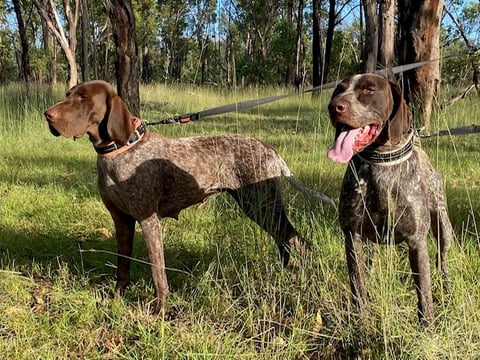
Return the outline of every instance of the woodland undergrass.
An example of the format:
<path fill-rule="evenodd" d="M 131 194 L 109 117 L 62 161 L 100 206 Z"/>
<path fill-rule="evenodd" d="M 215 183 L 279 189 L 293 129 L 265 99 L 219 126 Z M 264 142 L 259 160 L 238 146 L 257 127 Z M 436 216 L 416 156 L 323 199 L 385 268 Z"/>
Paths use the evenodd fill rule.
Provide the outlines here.
<path fill-rule="evenodd" d="M 170 290 L 168 304 L 174 319 L 164 320 L 147 312 L 153 293 L 148 265 L 136 261 L 132 267 L 133 284 L 122 299 L 112 297 L 115 280 L 116 247 L 111 219 L 101 202 L 96 188 L 95 154 L 86 137 L 76 141 L 52 137 L 42 117 L 43 110 L 63 97 L 62 89 L 26 88 L 17 85 L 0 87 L 0 134 L 2 147 L 0 170 L 0 358 L 5 359 L 330 359 L 356 358 L 423 359 L 465 359 L 480 357 L 480 264 L 478 223 L 480 204 L 479 136 L 475 135 L 426 139 L 420 141 L 444 179 L 449 210 L 456 236 L 448 257 L 450 276 L 447 284 L 442 282 L 434 266 L 435 244 L 430 237 L 436 321 L 434 329 L 425 332 L 417 327 L 416 302 L 405 246 L 369 246 L 368 299 L 360 315 L 351 302 L 341 233 L 336 212 L 294 190 L 285 182 L 285 198 L 290 218 L 300 232 L 312 242 L 312 250 L 303 257 L 294 254 L 292 268 L 282 269 L 274 241 L 242 215 L 229 197 L 218 195 L 181 213 L 179 221 L 164 220 L 164 240 Z M 211 117 L 187 124 L 160 125 L 149 129 L 170 136 L 233 133 L 250 134 L 271 143 L 286 160 L 296 177 L 306 184 L 336 199 L 345 167 L 328 161 L 325 154 L 334 136 L 325 110 L 330 92 L 315 99 L 299 95 L 250 110 Z M 141 89 L 143 119 L 150 121 L 248 99 L 285 93 L 284 89 L 270 88 L 231 93 L 188 87 L 148 86 Z M 432 130 L 480 123 L 478 98 L 471 97 L 435 114 Z M 133 257 L 148 261 L 142 233 L 138 227 Z"/>

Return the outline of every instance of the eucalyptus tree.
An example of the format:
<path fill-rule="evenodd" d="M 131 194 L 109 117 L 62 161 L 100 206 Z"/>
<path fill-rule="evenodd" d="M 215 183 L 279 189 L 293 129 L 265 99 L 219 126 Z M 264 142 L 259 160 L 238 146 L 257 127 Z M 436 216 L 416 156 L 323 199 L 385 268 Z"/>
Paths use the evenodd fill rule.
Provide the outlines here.
<path fill-rule="evenodd" d="M 0 83 L 4 83 L 16 79 L 17 70 L 15 59 L 14 47 L 12 47 L 13 40 L 14 36 L 14 32 L 9 25 L 8 16 L 7 3 L 0 2 Z"/>
<path fill-rule="evenodd" d="M 329 0 L 327 9 L 327 2 L 322 0 L 312 0 L 312 64 L 313 86 L 318 86 L 330 80 L 329 78 L 336 78 L 342 71 L 338 67 L 347 63 L 360 63 L 360 57 L 355 55 L 356 48 L 361 45 L 360 34 L 357 30 L 358 24 L 354 15 L 358 5 L 351 0 Z M 341 55 L 347 53 L 352 55 L 347 57 Z M 331 70 L 332 62 L 337 66 Z M 349 69 L 353 68 L 349 65 L 345 68 Z M 355 71 L 359 70 L 355 66 Z"/>
<path fill-rule="evenodd" d="M 321 27 L 320 14 L 320 10 L 321 0 L 312 0 L 312 78 L 313 86 L 315 87 L 319 86 L 323 82 L 322 75 L 323 74 L 322 67 L 324 63 L 323 58 L 323 45 Z"/>
<path fill-rule="evenodd" d="M 19 36 L 21 45 L 21 70 L 20 72 L 23 80 L 28 83 L 31 77 L 30 56 L 30 47 L 27 32 L 24 21 L 23 16 L 22 2 L 19 0 L 12 0 L 13 6 L 17 21 L 18 27 Z"/>
<path fill-rule="evenodd" d="M 444 8 L 449 20 L 445 28 L 445 47 L 451 52 L 468 52 L 469 56 L 464 56 L 452 59 L 445 62 L 446 74 L 451 82 L 455 82 L 466 77 L 471 77 L 472 82 L 463 91 L 463 97 L 474 87 L 480 96 L 480 3 L 466 3 L 461 0 L 453 0 L 448 2 Z"/>
<path fill-rule="evenodd" d="M 193 81 L 196 83 L 199 77 L 199 83 L 203 85 L 207 81 L 209 53 L 208 49 L 215 34 L 214 26 L 216 21 L 216 11 L 217 0 L 188 0 L 188 7 L 187 16 L 188 22 L 192 27 L 189 31 L 191 32 L 196 41 L 197 55 L 197 65 L 195 67 Z"/>
<path fill-rule="evenodd" d="M 109 0 L 109 13 L 115 46 L 115 72 L 117 83 L 117 93 L 126 103 L 128 108 L 134 116 L 140 116 L 139 74 L 139 69 L 138 52 L 135 33 L 135 18 L 131 0 Z"/>
<path fill-rule="evenodd" d="M 251 82 L 258 83 L 280 83 L 284 82 L 289 63 L 295 60 L 295 45 L 297 41 L 294 28 L 290 26 L 292 22 L 288 20 L 288 1 L 263 0 L 254 2 L 245 0 L 237 0 L 236 5 L 236 15 L 234 19 L 240 40 L 243 53 L 237 64 L 237 72 L 240 77 L 243 87 Z"/>
<path fill-rule="evenodd" d="M 395 40 L 396 36 L 395 25 L 395 0 L 385 0 L 380 4 L 379 11 L 379 51 L 378 58 L 380 65 L 388 69 L 394 66 L 395 50 Z"/>
<path fill-rule="evenodd" d="M 365 72 L 372 72 L 376 70 L 378 66 L 391 68 L 394 64 L 394 45 L 396 36 L 395 25 L 395 0 L 385 0 L 381 1 L 373 0 L 362 0 L 362 4 L 365 20 L 365 24 L 362 60 L 362 70 Z"/>
<path fill-rule="evenodd" d="M 159 27 L 160 15 L 157 0 L 137 0 L 133 2 L 133 6 L 136 19 L 136 38 L 141 64 L 141 81 L 148 83 L 157 80 L 156 68 L 155 66 L 161 56 L 161 51 L 159 47 L 159 39 L 161 31 Z"/>
<path fill-rule="evenodd" d="M 187 28 L 187 15 L 188 9 L 186 1 L 168 0 L 158 0 L 159 10 L 160 45 L 162 50 L 163 70 L 163 78 L 166 82 L 177 81 L 181 81 L 182 67 L 188 52 L 188 43 L 183 36 Z"/>
<path fill-rule="evenodd" d="M 378 0 L 362 0 L 362 5 L 364 13 L 365 19 L 365 38 L 362 57 L 363 61 L 362 64 L 362 68 L 363 72 L 373 72 L 376 68 L 377 63 L 379 39 L 378 40 L 379 31 L 378 33 L 379 28 L 378 9 Z"/>
<path fill-rule="evenodd" d="M 39 13 L 49 30 L 53 35 L 63 51 L 68 65 L 68 73 L 67 84 L 69 88 L 77 84 L 78 80 L 78 69 L 76 59 L 77 37 L 77 28 L 80 11 L 80 0 L 64 0 L 61 8 L 62 12 L 61 17 L 57 6 L 53 0 L 39 1 L 41 0 L 32 0 Z"/>
<path fill-rule="evenodd" d="M 441 23 L 444 1 L 420 0 L 415 2 L 407 0 L 398 0 L 398 6 L 399 16 L 398 25 L 400 33 L 399 59 L 401 64 L 405 64 L 438 59 L 440 58 L 440 35 Z M 404 96 L 418 114 L 419 125 L 429 129 L 434 99 L 438 94 L 440 86 L 440 61 L 435 61 L 405 73 L 406 86 L 404 88 Z"/>

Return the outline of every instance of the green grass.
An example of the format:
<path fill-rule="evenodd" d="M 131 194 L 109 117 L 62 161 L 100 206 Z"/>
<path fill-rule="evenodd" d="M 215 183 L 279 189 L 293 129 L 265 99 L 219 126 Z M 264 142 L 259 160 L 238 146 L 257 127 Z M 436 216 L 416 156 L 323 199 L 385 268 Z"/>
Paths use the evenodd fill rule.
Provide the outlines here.
<path fill-rule="evenodd" d="M 165 219 L 164 238 L 170 288 L 169 307 L 177 314 L 173 320 L 163 321 L 146 310 L 153 296 L 149 267 L 137 261 L 132 267 L 133 283 L 122 299 L 112 297 L 115 280 L 116 247 L 111 219 L 100 201 L 96 187 L 94 151 L 86 138 L 76 141 L 51 136 L 42 117 L 44 109 L 63 97 L 62 91 L 11 86 L 0 88 L 0 132 L 2 147 L 0 169 L 0 359 L 340 359 L 349 357 L 383 359 L 477 359 L 480 346 L 480 272 L 479 239 L 480 180 L 479 159 L 480 139 L 478 135 L 424 139 L 422 145 L 444 178 L 450 214 L 455 229 L 456 239 L 449 254 L 450 277 L 447 290 L 433 269 L 436 324 L 432 333 L 417 329 L 416 302 L 405 246 L 392 247 L 368 246 L 372 260 L 367 285 L 369 293 L 365 314 L 358 314 L 351 303 L 342 239 L 336 213 L 296 192 L 286 183 L 285 188 L 290 217 L 299 230 L 313 242 L 313 250 L 303 258 L 294 257 L 295 269 L 281 268 L 274 242 L 241 214 L 229 198 L 223 195 L 212 197 L 205 203 L 182 212 L 179 221 Z M 212 117 L 184 125 L 161 125 L 150 129 L 168 136 L 184 136 L 200 134 L 244 133 L 258 137 L 274 145 L 300 181 L 337 199 L 344 167 L 328 161 L 325 155 L 334 135 L 325 112 L 328 93 L 314 101 L 308 96 L 296 96 L 251 110 Z M 285 90 L 271 88 L 230 94 L 202 89 L 158 86 L 142 88 L 142 117 L 149 121 L 267 95 L 280 94 Z M 434 130 L 479 123 L 480 102 L 471 96 L 435 116 L 432 123 Z M 133 256 L 140 260 L 149 260 L 139 228 Z M 432 264 L 436 248 L 431 240 Z"/>

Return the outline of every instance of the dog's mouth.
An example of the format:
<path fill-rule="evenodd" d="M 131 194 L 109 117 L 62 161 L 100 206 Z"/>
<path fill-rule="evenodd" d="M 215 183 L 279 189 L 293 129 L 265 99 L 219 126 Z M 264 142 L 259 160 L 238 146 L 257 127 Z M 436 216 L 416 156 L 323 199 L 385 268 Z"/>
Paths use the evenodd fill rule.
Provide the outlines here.
<path fill-rule="evenodd" d="M 49 129 L 52 135 L 56 137 L 58 137 L 62 135 L 53 125 L 49 124 L 48 125 Z M 82 137 L 84 135 L 82 134 L 76 134 L 72 137 L 74 141 Z"/>
<path fill-rule="evenodd" d="M 365 127 L 355 128 L 350 127 L 344 124 L 338 123 L 337 126 L 337 134 L 334 142 L 327 154 L 328 158 L 339 163 L 346 163 L 357 153 L 361 152 L 366 147 L 375 141 L 380 132 L 378 125 L 374 124 L 365 125 Z"/>
<path fill-rule="evenodd" d="M 57 137 L 61 135 L 51 124 L 47 125 L 49 126 L 49 129 L 52 135 L 55 135 L 53 136 Z"/>

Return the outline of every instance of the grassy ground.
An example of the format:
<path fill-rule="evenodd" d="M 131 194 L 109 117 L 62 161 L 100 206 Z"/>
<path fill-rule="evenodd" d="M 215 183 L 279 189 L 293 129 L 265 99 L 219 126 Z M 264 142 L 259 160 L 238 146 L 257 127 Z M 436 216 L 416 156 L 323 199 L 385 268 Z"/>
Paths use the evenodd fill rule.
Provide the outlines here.
<path fill-rule="evenodd" d="M 166 219 L 164 231 L 165 249 L 171 293 L 168 300 L 177 317 L 166 322 L 146 311 L 153 295 L 148 265 L 138 262 L 133 265 L 133 284 L 121 300 L 110 296 L 115 282 L 116 247 L 111 219 L 101 203 L 96 188 L 94 151 L 86 138 L 76 141 L 51 136 L 42 117 L 43 110 L 64 96 L 61 91 L 11 86 L 0 88 L 0 133 L 2 148 L 0 161 L 0 359 L 342 359 L 346 358 L 433 359 L 471 359 L 480 357 L 480 269 L 478 220 L 480 207 L 479 136 L 475 135 L 422 140 L 422 145 L 444 177 L 450 214 L 457 236 L 449 255 L 450 278 L 447 290 L 434 269 L 433 276 L 436 321 L 434 331 L 428 332 L 417 329 L 416 302 L 405 247 L 368 246 L 372 262 L 369 270 L 367 312 L 359 316 L 351 304 L 342 239 L 335 212 L 285 186 L 290 218 L 303 235 L 313 242 L 313 250 L 303 258 L 295 257 L 296 268 L 286 270 L 281 267 L 274 242 L 242 215 L 227 196 L 220 195 L 183 212 L 178 221 Z M 297 96 L 255 109 L 208 118 L 185 125 L 162 125 L 150 129 L 169 136 L 233 132 L 253 135 L 273 144 L 289 164 L 296 177 L 309 186 L 336 198 L 345 167 L 328 161 L 325 154 L 334 136 L 326 114 L 328 93 L 319 99 Z M 189 88 L 142 87 L 142 116 L 148 121 L 234 102 L 283 92 L 280 88 L 230 94 Z M 478 99 L 470 98 L 454 105 L 434 118 L 434 130 L 480 123 L 480 105 Z M 133 256 L 140 260 L 148 260 L 139 228 Z M 431 240 L 432 260 L 435 255 L 435 246 Z"/>

